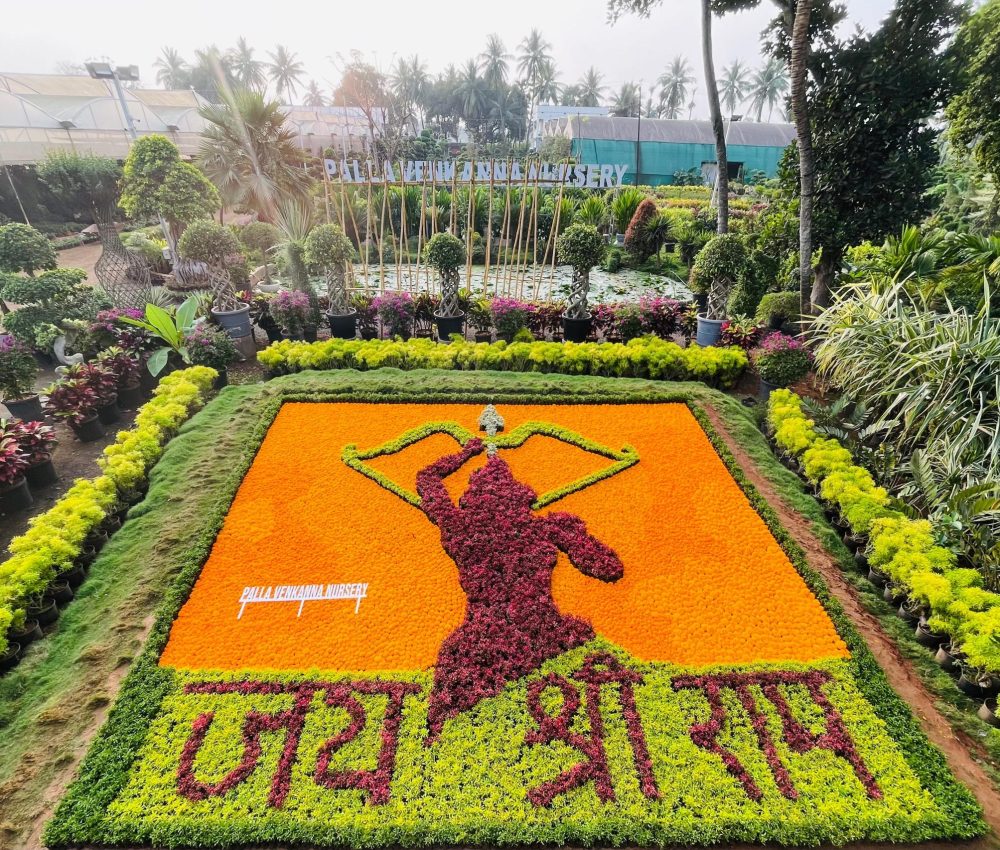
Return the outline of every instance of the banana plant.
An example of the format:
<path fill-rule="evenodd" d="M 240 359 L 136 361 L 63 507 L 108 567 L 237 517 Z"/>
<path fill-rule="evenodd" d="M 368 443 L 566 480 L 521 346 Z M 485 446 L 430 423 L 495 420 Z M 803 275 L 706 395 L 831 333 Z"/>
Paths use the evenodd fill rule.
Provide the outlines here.
<path fill-rule="evenodd" d="M 193 327 L 199 305 L 199 298 L 191 295 L 177 310 L 168 310 L 153 304 L 146 304 L 144 319 L 135 319 L 128 317 L 121 317 L 121 321 L 142 329 L 164 344 L 150 355 L 147 364 L 148 371 L 155 377 L 166 367 L 170 354 L 175 353 L 187 364 L 191 362 L 186 343 L 187 336 Z"/>

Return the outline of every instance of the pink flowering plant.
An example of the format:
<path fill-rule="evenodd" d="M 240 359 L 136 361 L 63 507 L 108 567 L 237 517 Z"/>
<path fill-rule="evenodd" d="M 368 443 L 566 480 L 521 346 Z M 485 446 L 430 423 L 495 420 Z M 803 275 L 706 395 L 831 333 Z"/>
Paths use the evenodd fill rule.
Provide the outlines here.
<path fill-rule="evenodd" d="M 495 297 L 491 303 L 494 326 L 499 337 L 510 339 L 522 328 L 528 328 L 531 322 L 532 314 L 536 309 L 536 305 L 513 298 Z"/>
<path fill-rule="evenodd" d="M 225 369 L 229 363 L 236 359 L 237 351 L 231 338 L 226 332 L 214 326 L 204 323 L 196 325 L 186 336 L 186 345 L 191 364 L 207 366 L 218 370 Z"/>
<path fill-rule="evenodd" d="M 390 337 L 400 336 L 408 337 L 412 332 L 416 308 L 414 301 L 410 294 L 405 292 L 387 292 L 374 299 L 373 303 L 384 328 Z"/>
<path fill-rule="evenodd" d="M 812 365 L 812 356 L 800 340 L 775 331 L 765 337 L 757 348 L 753 349 L 750 354 L 751 360 L 761 378 L 769 384 L 779 387 L 786 387 L 796 383 L 805 377 Z"/>
<path fill-rule="evenodd" d="M 312 309 L 307 293 L 297 290 L 283 290 L 275 295 L 269 304 L 269 312 L 285 333 L 293 336 L 302 334 Z"/>

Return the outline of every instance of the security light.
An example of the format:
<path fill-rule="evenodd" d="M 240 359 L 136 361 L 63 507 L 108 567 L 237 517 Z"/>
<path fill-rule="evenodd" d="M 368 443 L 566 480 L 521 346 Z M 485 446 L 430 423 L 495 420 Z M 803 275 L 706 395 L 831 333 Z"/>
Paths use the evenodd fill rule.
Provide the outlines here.
<path fill-rule="evenodd" d="M 129 65 L 127 66 L 117 66 L 115 72 L 120 80 L 130 82 L 134 82 L 139 80 L 139 69 L 137 65 Z"/>
<path fill-rule="evenodd" d="M 110 63 L 104 62 L 87 62 L 85 66 L 90 76 L 96 79 L 114 79 L 114 71 Z"/>

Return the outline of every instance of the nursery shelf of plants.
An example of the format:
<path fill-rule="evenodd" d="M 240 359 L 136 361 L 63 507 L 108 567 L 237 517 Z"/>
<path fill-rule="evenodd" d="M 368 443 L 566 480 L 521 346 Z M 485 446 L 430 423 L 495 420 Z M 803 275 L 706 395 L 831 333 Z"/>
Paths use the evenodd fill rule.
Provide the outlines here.
<path fill-rule="evenodd" d="M 427 403 L 416 396 L 397 403 L 287 401 L 260 430 L 263 440 L 189 593 L 182 594 L 155 666 L 156 689 L 129 683 L 49 830 L 50 844 L 242 845 L 271 841 L 360 846 L 484 843 L 662 843 L 909 841 L 967 836 L 981 827 L 974 805 L 885 682 L 869 652 L 727 453 L 694 403 Z"/>

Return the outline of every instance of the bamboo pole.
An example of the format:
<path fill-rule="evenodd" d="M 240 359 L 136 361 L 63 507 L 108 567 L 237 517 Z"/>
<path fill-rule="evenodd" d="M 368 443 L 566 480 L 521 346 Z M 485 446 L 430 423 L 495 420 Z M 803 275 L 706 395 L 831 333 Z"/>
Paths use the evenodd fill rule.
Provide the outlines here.
<path fill-rule="evenodd" d="M 528 170 L 526 166 L 522 174 L 522 181 L 520 189 L 520 206 L 518 218 L 518 224 L 514 244 L 514 257 L 512 277 L 506 283 L 505 288 L 508 292 L 516 290 L 517 279 L 520 274 L 521 259 L 520 254 L 521 241 L 524 222 L 525 208 L 528 198 Z"/>
<path fill-rule="evenodd" d="M 494 287 L 494 297 L 500 293 L 502 282 L 509 259 L 509 234 L 511 199 L 511 160 L 507 160 L 505 200 L 505 207 L 500 236 L 500 249 L 502 253 L 502 260 L 498 264 L 497 277 Z"/>
<path fill-rule="evenodd" d="M 468 191 L 468 208 L 466 218 L 466 285 L 471 291 L 472 255 L 473 234 L 475 231 L 475 223 L 476 201 L 475 193 L 476 165 L 475 157 L 472 158 L 470 172 L 470 181 Z"/>
<path fill-rule="evenodd" d="M 545 273 L 546 260 L 549 255 L 549 251 L 551 246 L 551 274 L 549 282 L 548 297 L 551 297 L 552 286 L 556 257 L 555 241 L 558 237 L 561 218 L 561 203 L 563 198 L 564 180 L 560 180 L 558 194 L 555 204 L 553 222 L 546 245 L 546 249 L 536 286 L 536 293 L 540 298 L 542 284 Z"/>
<path fill-rule="evenodd" d="M 415 276 L 415 281 L 419 287 L 419 283 L 423 249 L 423 237 L 425 229 L 426 207 L 426 173 L 422 171 L 421 176 L 420 209 L 420 216 L 418 234 L 417 257 Z"/>
<path fill-rule="evenodd" d="M 491 260 L 492 230 L 492 220 L 494 197 L 495 159 L 491 157 L 489 161 L 490 176 L 489 179 L 489 190 L 487 224 L 487 232 L 485 258 L 483 280 L 483 295 L 487 292 Z"/>
<path fill-rule="evenodd" d="M 534 269 L 538 264 L 538 219 L 539 197 L 540 165 L 536 165 L 535 179 L 532 191 L 532 215 L 529 224 L 529 233 L 532 243 L 532 268 L 530 276 L 533 282 Z M 526 265 L 525 274 L 519 278 L 519 293 L 518 297 L 524 299 L 524 282 L 529 276 Z"/>
<path fill-rule="evenodd" d="M 437 229 L 436 178 L 436 170 L 432 169 L 431 180 L 432 180 L 431 189 L 432 209 L 431 232 L 431 238 L 436 235 Z M 428 267 L 426 281 L 429 292 L 431 286 L 430 277 L 430 272 Z"/>
<path fill-rule="evenodd" d="M 397 248 L 397 241 L 395 229 L 392 221 L 391 210 L 391 205 L 388 200 L 389 190 L 388 178 L 384 176 L 384 181 L 386 182 L 385 193 L 384 209 L 387 213 L 391 244 L 393 248 L 394 258 L 394 263 L 397 273 L 395 290 L 402 291 L 401 258 L 401 250 Z"/>
<path fill-rule="evenodd" d="M 382 179 L 383 183 L 382 202 L 379 229 L 379 261 L 380 291 L 384 294 L 385 288 L 384 273 L 385 269 L 384 260 L 384 241 L 385 223 L 388 199 L 387 184 L 387 178 L 383 169 Z"/>

